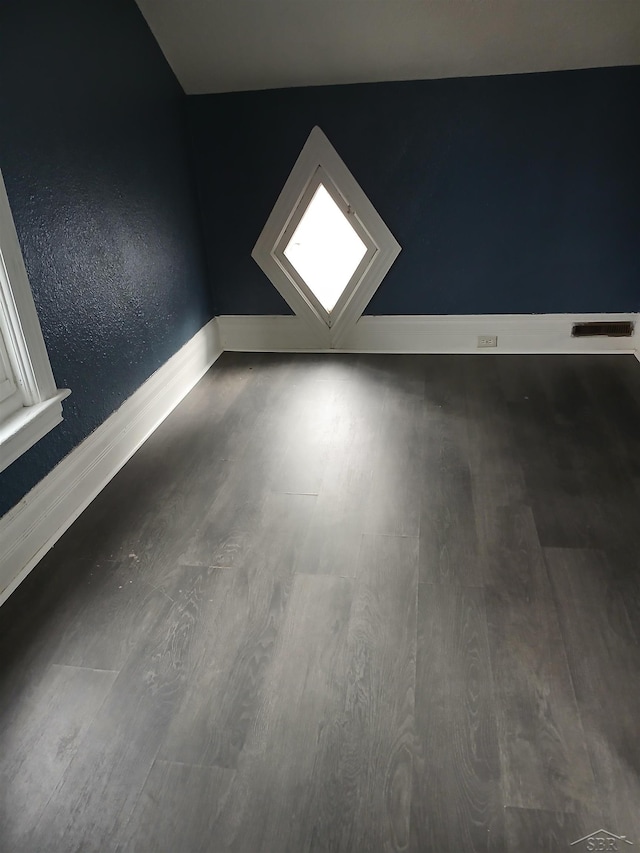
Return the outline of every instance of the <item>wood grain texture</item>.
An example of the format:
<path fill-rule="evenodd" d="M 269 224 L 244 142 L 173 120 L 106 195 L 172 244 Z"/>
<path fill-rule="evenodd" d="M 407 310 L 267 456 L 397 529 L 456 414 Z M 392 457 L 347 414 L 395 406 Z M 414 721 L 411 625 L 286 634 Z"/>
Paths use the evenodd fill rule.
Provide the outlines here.
<path fill-rule="evenodd" d="M 200 565 L 223 568 L 232 568 L 243 564 L 251 541 L 251 532 L 259 522 L 265 495 L 264 490 L 255 487 L 255 471 L 249 462 L 224 459 L 219 466 L 225 470 L 225 475 L 201 516 L 201 520 L 190 529 L 183 552 L 178 559 L 179 564 Z"/>
<path fill-rule="evenodd" d="M 501 539 L 495 538 L 485 566 L 488 581 L 485 590 L 491 659 L 494 680 L 504 802 L 506 806 L 577 813 L 592 807 L 595 793 L 592 773 L 559 625 L 557 612 L 531 512 L 528 508 L 516 507 L 501 514 Z"/>
<path fill-rule="evenodd" d="M 409 842 L 415 665 L 415 616 L 417 581 L 417 541 L 410 538 L 365 535 L 354 586 L 347 637 L 340 668 L 346 689 L 339 708 L 328 718 L 318 734 L 308 787 L 308 797 L 299 849 L 311 851 L 406 850 Z"/>
<path fill-rule="evenodd" d="M 234 771 L 202 766 L 155 761 L 133 812 L 122 834 L 123 838 L 115 848 L 116 853 L 146 853 L 150 850 L 165 850 L 174 853 L 208 853 L 215 848 L 215 825 L 224 808 L 234 776 Z"/>
<path fill-rule="evenodd" d="M 35 849 L 49 849 L 58 845 L 70 850 L 100 851 L 112 844 L 119 828 L 128 819 L 143 786 L 169 722 L 177 709 L 187 681 L 191 660 L 191 644 L 195 623 L 202 610 L 204 598 L 202 594 L 208 570 L 184 569 L 165 595 L 165 606 L 158 609 L 155 621 L 141 641 L 141 648 L 128 659 L 88 729 L 83 740 L 28 838 L 28 843 Z"/>
<path fill-rule="evenodd" d="M 512 477 L 518 454 L 516 436 L 498 369 L 500 360 L 492 357 L 482 358 L 467 357 L 461 367 L 465 393 L 465 416 L 467 423 L 468 442 L 466 460 L 473 476 L 503 473 Z"/>
<path fill-rule="evenodd" d="M 420 530 L 420 582 L 461 584 L 468 586 L 481 586 L 484 580 L 479 552 L 471 475 L 468 467 L 429 469 L 426 474 L 422 495 Z"/>
<path fill-rule="evenodd" d="M 262 657 L 254 650 L 257 660 L 247 654 L 250 681 L 244 672 L 237 672 L 237 686 L 230 684 L 234 667 L 242 666 L 241 650 L 247 642 L 249 603 L 248 576 L 245 570 L 215 569 L 210 571 L 205 593 L 207 597 L 207 621 L 200 620 L 195 628 L 193 643 L 193 668 L 178 709 L 172 718 L 158 751 L 158 758 L 165 761 L 205 766 L 234 767 L 244 739 L 242 735 L 247 725 L 242 707 L 237 698 L 238 694 L 245 705 L 249 705 L 261 668 Z M 266 625 L 278 624 L 287 595 L 275 595 L 265 603 Z M 262 626 L 262 634 L 256 625 L 254 635 L 262 638 L 261 655 L 268 659 L 273 642 Z"/>
<path fill-rule="evenodd" d="M 386 395 L 382 415 L 382 425 L 378 445 L 374 450 L 375 463 L 366 510 L 365 532 L 370 533 L 403 536 L 419 536 L 422 495 L 424 480 L 424 456 L 422 447 L 424 403 L 422 396 L 388 391 Z"/>
<path fill-rule="evenodd" d="M 173 721 L 160 754 L 164 758 L 176 761 L 234 767 L 253 723 L 275 651 L 276 641 L 286 612 L 293 582 L 293 573 L 315 503 L 316 497 L 271 493 L 266 499 L 243 565 L 216 574 L 216 587 L 208 591 L 211 607 L 215 609 L 210 620 L 197 626 L 195 645 L 194 671 L 179 712 Z"/>
<path fill-rule="evenodd" d="M 616 420 L 628 423 L 634 410 L 620 406 L 618 395 L 604 390 L 603 373 L 609 386 L 616 387 L 618 370 L 623 368 L 625 359 L 589 356 L 578 360 L 548 355 L 528 370 L 533 384 L 526 401 L 511 406 L 511 414 L 518 426 L 519 451 L 541 543 L 547 547 L 604 547 L 610 540 L 611 523 L 626 527 L 625 538 L 634 538 L 634 524 L 629 524 L 628 497 L 633 491 L 628 462 L 617 441 Z M 600 376 L 600 390 L 596 380 Z"/>
<path fill-rule="evenodd" d="M 492 668 L 494 676 L 504 804 L 518 807 L 581 813 L 592 808 L 596 793 L 583 730 L 553 602 L 549 598 L 530 601 L 508 599 L 497 589 L 485 589 Z"/>
<path fill-rule="evenodd" d="M 296 570 L 305 573 L 331 574 L 354 577 L 361 544 L 361 537 L 367 521 L 367 504 L 377 459 L 384 399 L 376 385 L 370 382 L 356 382 L 341 378 L 339 395 L 334 398 L 333 423 L 331 433 L 331 449 L 325 458 L 323 475 L 313 515 Z"/>
<path fill-rule="evenodd" d="M 607 598 L 613 596 L 623 600 L 626 612 L 636 639 L 640 644 L 640 577 L 638 551 L 621 540 L 617 540 L 614 544 L 610 544 L 608 548 L 600 552 L 603 558 L 602 565 L 606 566 L 607 580 L 605 591 Z"/>
<path fill-rule="evenodd" d="M 107 561 L 89 566 L 84 579 L 84 600 L 74 615 L 67 620 L 64 631 L 51 655 L 52 660 L 56 663 L 90 668 L 120 670 L 141 640 L 147 635 L 158 615 L 158 608 L 164 609 L 166 597 L 162 589 L 147 580 L 148 574 L 140 567 L 137 555 L 132 553 L 126 561 Z"/>
<path fill-rule="evenodd" d="M 493 478 L 486 478 L 476 481 L 474 495 L 477 517 L 477 527 L 480 544 L 479 553 L 482 577 L 485 585 L 499 591 L 505 602 L 505 609 L 510 606 L 511 599 L 517 602 L 535 602 L 551 598 L 551 589 L 532 511 L 529 506 L 519 503 L 499 504 L 504 495 L 504 482 Z"/>
<path fill-rule="evenodd" d="M 417 538 L 370 535 L 363 537 L 350 620 L 346 657 L 348 667 L 343 751 L 338 772 L 340 777 L 344 771 L 351 797 L 346 799 L 350 814 L 342 816 L 340 823 L 348 832 L 337 849 L 351 849 L 357 845 L 363 850 L 405 850 L 409 843 L 412 763 L 414 744 L 414 714 L 416 667 L 416 619 L 418 580 L 418 542 Z M 323 834 L 316 825 L 316 849 L 320 849 Z M 352 789 L 355 774 L 357 788 Z"/>
<path fill-rule="evenodd" d="M 162 853 L 166 851 L 372 851 L 559 850 L 602 825 L 639 843 L 640 761 L 637 745 L 640 672 L 640 368 L 633 357 L 559 356 L 544 357 L 226 354 L 151 437 L 3 606 L 0 626 L 0 849 L 4 853 Z"/>
<path fill-rule="evenodd" d="M 505 833 L 508 851 L 533 850 L 548 853 L 565 853 L 572 843 L 599 828 L 598 817 L 594 816 L 595 822 L 584 821 L 573 813 L 547 811 L 531 809 L 508 807 L 505 811 Z"/>
<path fill-rule="evenodd" d="M 261 700 L 238 763 L 227 806 L 215 829 L 215 836 L 222 849 L 248 849 L 265 852 L 277 849 L 304 849 L 302 842 L 309 818 L 307 808 L 311 799 L 312 773 L 321 733 L 343 708 L 346 685 L 344 655 L 352 593 L 352 581 L 341 577 L 296 575 L 285 619 L 261 694 Z"/>
<path fill-rule="evenodd" d="M 637 735 L 640 710 L 640 648 L 627 611 L 624 589 L 617 580 L 615 570 L 600 552 L 590 550 L 546 549 L 545 554 L 558 606 L 565 645 L 597 786 L 598 798 L 605 827 L 614 826 L 614 831 L 636 839 L 640 837 L 640 823 L 637 806 L 640 795 L 640 752 Z"/>
<path fill-rule="evenodd" d="M 54 665 L 49 668 L 9 720 L 0 711 L 0 786 L 2 793 L 0 800 L 0 851 L 20 851 L 30 829 L 39 818 L 58 782 L 75 756 L 92 721 L 99 710 L 117 675 L 113 672 Z"/>
<path fill-rule="evenodd" d="M 424 423 L 423 450 L 427 475 L 433 470 L 460 469 L 468 468 L 469 454 L 468 450 L 470 438 L 468 428 L 469 422 L 466 414 L 467 402 L 464 378 L 464 367 L 467 357 L 436 356 L 423 360 L 424 382 Z"/>
<path fill-rule="evenodd" d="M 76 524 L 92 554 L 97 544 L 106 559 L 126 560 L 134 552 L 142 565 L 150 567 L 156 575 L 161 564 L 173 566 L 191 526 L 200 520 L 226 473 L 225 468 L 215 463 L 226 455 L 229 442 L 236 441 L 239 412 L 245 412 L 245 420 L 251 420 L 256 410 L 250 385 L 253 371 L 238 368 L 238 353 L 222 355 L 226 366 L 218 394 L 218 383 L 212 388 L 212 374 L 207 374 L 154 433 L 154 441 L 145 443 L 136 454 L 136 466 L 125 465 L 116 484 L 112 481 L 100 495 L 100 500 L 92 505 L 92 519 L 83 514 Z M 259 359 L 253 370 L 258 370 L 262 363 Z M 177 469 L 181 472 L 179 477 L 174 476 Z"/>
<path fill-rule="evenodd" d="M 411 851 L 436 850 L 476 851 L 502 850 L 504 843 L 499 761 L 492 679 L 483 593 L 481 589 L 458 587 L 447 584 L 421 584 L 419 594 L 416 705 L 416 756 L 413 773 Z"/>

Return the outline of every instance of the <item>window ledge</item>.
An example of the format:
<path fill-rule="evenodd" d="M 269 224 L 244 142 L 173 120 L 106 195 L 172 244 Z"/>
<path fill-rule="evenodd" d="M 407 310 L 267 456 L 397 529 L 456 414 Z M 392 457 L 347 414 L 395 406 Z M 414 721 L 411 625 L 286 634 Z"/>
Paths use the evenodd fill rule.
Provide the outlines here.
<path fill-rule="evenodd" d="M 45 435 L 63 420 L 61 403 L 71 392 L 67 389 L 63 389 L 47 400 L 37 404 L 19 409 L 0 424 L 0 471 L 4 470 Z"/>

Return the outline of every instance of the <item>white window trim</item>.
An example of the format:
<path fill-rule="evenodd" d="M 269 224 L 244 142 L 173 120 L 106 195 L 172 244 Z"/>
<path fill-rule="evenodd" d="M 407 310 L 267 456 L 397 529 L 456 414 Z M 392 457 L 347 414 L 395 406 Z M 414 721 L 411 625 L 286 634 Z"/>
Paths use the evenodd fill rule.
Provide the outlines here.
<path fill-rule="evenodd" d="M 339 315 L 349 296 L 349 286 L 340 296 L 330 314 L 299 274 L 286 256 L 285 251 L 293 234 L 305 213 L 319 185 L 322 184 L 340 210 L 348 217 L 351 213 L 350 206 L 343 197 L 325 170 L 320 165 L 309 182 L 298 205 L 290 218 L 287 226 L 273 250 L 275 259 L 284 269 L 285 274 L 294 279 L 297 286 L 329 327 L 335 325 L 335 317 Z M 351 216 L 352 226 L 366 247 L 366 252 L 351 278 L 359 281 L 369 266 L 377 250 L 369 234 L 357 217 Z"/>
<path fill-rule="evenodd" d="M 19 398 L 13 412 L 0 420 L 0 471 L 5 469 L 63 419 L 61 401 L 69 394 L 69 390 L 57 388 L 50 364 L 6 192 L 4 181 L 0 171 L 0 330 Z"/>
<path fill-rule="evenodd" d="M 361 315 L 401 250 L 400 246 L 353 176 L 320 128 L 314 126 L 252 251 L 252 256 L 295 313 L 306 320 L 313 338 L 319 346 L 338 347 Z M 354 227 L 369 249 L 329 316 L 304 284 L 284 255 L 292 225 L 300 220 L 312 195 L 310 191 L 321 180 L 336 202 L 354 217 Z"/>

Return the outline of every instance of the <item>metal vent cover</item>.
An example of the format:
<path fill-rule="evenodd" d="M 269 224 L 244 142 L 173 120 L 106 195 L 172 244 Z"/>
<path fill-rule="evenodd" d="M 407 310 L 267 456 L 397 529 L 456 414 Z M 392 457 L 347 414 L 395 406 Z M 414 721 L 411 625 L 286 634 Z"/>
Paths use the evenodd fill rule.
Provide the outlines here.
<path fill-rule="evenodd" d="M 597 336 L 620 337 L 631 337 L 634 333 L 634 323 L 630 321 L 610 322 L 599 322 L 585 322 L 575 323 L 572 328 L 572 337 L 588 337 Z"/>

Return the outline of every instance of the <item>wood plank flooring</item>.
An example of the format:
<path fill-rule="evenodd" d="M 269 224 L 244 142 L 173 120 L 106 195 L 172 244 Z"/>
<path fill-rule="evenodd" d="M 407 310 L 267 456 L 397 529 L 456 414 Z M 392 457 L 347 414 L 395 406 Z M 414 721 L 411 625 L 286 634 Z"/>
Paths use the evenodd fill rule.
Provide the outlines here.
<path fill-rule="evenodd" d="M 603 827 L 640 845 L 640 366 L 632 356 L 431 356 L 227 354 L 220 360 L 56 545 L 0 611 L 0 852 L 5 853 L 335 853 L 510 851 L 564 851 L 574 841 Z"/>

